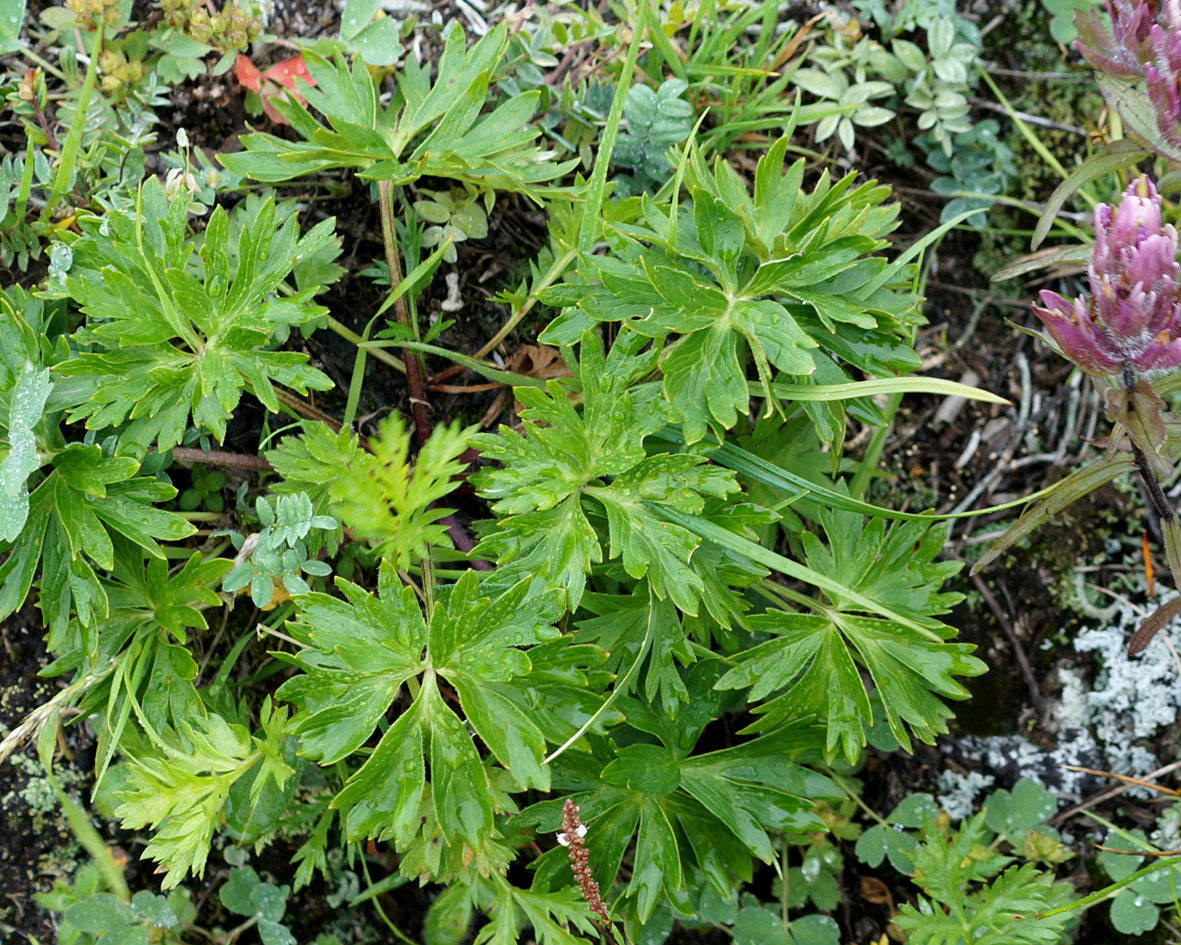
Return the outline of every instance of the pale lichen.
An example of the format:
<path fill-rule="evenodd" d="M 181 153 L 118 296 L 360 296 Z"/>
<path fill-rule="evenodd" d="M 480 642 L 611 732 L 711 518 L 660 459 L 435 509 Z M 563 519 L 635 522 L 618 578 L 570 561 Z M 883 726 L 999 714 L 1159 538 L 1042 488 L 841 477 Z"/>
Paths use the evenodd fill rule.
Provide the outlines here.
<path fill-rule="evenodd" d="M 972 770 L 962 773 L 949 768 L 943 771 L 937 779 L 939 804 L 953 822 L 958 821 L 973 814 L 975 810 L 975 801 L 980 793 L 994 784 L 996 779 L 991 775 Z"/>

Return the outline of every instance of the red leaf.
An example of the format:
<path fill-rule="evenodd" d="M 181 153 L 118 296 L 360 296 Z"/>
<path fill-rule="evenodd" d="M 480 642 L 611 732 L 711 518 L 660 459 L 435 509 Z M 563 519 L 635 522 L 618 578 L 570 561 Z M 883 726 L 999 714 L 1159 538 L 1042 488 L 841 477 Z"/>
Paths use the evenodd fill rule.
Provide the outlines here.
<path fill-rule="evenodd" d="M 259 92 L 262 73 L 254 65 L 248 57 L 239 53 L 236 60 L 236 75 L 238 80 L 245 88 L 256 93 Z"/>
<path fill-rule="evenodd" d="M 285 87 L 291 89 L 295 88 L 296 79 L 301 79 L 311 86 L 315 86 L 315 81 L 308 71 L 301 53 L 272 65 L 263 75 L 264 78 L 272 80 Z"/>
<path fill-rule="evenodd" d="M 236 61 L 236 75 L 243 87 L 260 95 L 264 111 L 268 118 L 277 124 L 288 124 L 271 102 L 283 94 L 283 89 L 291 90 L 295 99 L 302 104 L 306 101 L 295 89 L 297 80 L 302 80 L 310 86 L 316 86 L 315 80 L 308 71 L 301 53 L 272 65 L 264 72 L 260 71 L 246 55 L 239 54 Z"/>

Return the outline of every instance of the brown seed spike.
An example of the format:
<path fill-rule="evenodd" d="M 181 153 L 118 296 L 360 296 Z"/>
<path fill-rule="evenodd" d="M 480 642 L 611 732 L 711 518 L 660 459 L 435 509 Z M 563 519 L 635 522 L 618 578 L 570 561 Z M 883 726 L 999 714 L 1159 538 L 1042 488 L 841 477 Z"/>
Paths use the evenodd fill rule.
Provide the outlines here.
<path fill-rule="evenodd" d="M 1175 617 L 1181 614 L 1181 598 L 1176 598 L 1163 605 L 1145 619 L 1139 628 L 1130 639 L 1127 652 L 1129 657 L 1137 655 L 1147 648 L 1157 633 Z"/>

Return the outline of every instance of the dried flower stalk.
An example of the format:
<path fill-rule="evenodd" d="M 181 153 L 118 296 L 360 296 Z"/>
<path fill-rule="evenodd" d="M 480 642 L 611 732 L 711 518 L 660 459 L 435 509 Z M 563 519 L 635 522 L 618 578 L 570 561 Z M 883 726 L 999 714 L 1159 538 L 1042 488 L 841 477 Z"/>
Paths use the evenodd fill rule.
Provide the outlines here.
<path fill-rule="evenodd" d="M 562 828 L 557 837 L 558 843 L 567 848 L 572 870 L 583 896 L 592 912 L 601 919 L 610 940 L 614 942 L 614 937 L 610 934 L 611 922 L 606 907 L 602 901 L 599 886 L 589 867 L 589 854 L 585 841 L 587 826 L 581 823 L 579 816 L 579 807 L 568 798 L 563 805 Z"/>

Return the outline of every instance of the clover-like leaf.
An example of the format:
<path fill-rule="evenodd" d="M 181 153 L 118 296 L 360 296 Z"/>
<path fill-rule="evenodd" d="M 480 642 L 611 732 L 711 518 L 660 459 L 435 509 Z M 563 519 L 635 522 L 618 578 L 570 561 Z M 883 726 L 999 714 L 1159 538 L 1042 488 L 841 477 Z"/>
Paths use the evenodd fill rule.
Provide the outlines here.
<path fill-rule="evenodd" d="M 985 806 L 986 822 L 991 829 L 1000 834 L 1019 839 L 1024 832 L 1047 821 L 1057 809 L 1057 801 L 1047 789 L 1031 778 L 1022 778 L 1014 785 L 1012 792 L 1002 789 L 991 793 Z"/>

